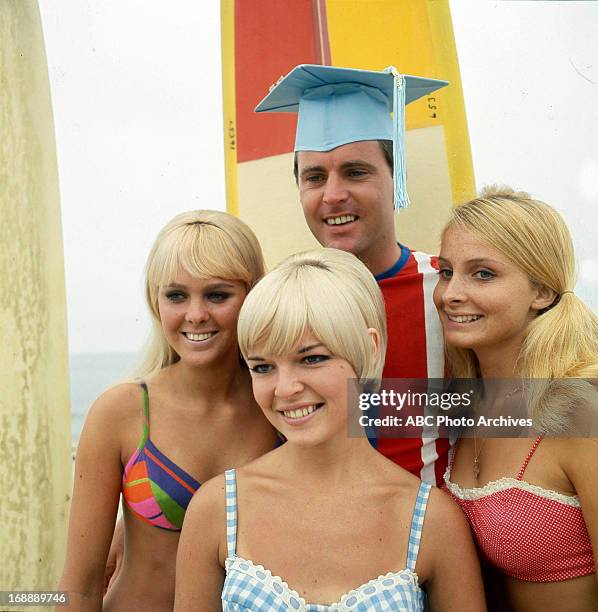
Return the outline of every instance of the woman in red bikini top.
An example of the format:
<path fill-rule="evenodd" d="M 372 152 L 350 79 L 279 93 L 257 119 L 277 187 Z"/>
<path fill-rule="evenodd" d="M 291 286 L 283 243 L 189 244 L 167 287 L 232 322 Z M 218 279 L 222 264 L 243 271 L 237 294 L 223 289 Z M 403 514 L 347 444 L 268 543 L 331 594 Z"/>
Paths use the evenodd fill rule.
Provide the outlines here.
<path fill-rule="evenodd" d="M 152 317 L 153 336 L 135 383 L 117 385 L 101 395 L 89 411 L 77 452 L 66 564 L 59 588 L 71 592 L 68 610 L 86 612 L 93 610 L 116 612 L 169 612 L 173 611 L 176 555 L 184 514 L 194 492 L 204 482 L 227 469 L 239 467 L 275 448 L 277 435 L 253 399 L 249 371 L 240 357 L 236 332 L 239 311 L 248 291 L 265 272 L 260 246 L 250 229 L 236 217 L 215 211 L 194 211 L 177 215 L 159 234 L 147 261 L 146 294 Z M 123 502 L 125 552 L 122 568 L 104 599 L 104 571 L 121 493 Z"/>
<path fill-rule="evenodd" d="M 598 420 L 598 390 L 590 381 L 579 381 L 563 403 L 562 390 L 567 380 L 557 384 L 558 379 L 598 379 L 598 317 L 573 294 L 575 264 L 571 237 L 561 217 L 554 209 L 523 194 L 506 189 L 500 192 L 489 192 L 455 209 L 443 233 L 439 264 L 439 281 L 433 296 L 441 318 L 452 377 L 497 379 L 485 399 L 497 412 L 509 402 L 523 402 L 523 381 L 530 379 L 554 380 L 533 403 L 534 426 L 544 434 L 534 439 L 492 438 L 465 438 L 459 441 L 445 477 L 446 489 L 467 516 L 486 572 L 487 597 L 490 610 L 587 612 L 598 610 L 598 587 L 595 565 L 598 543 L 598 443 L 597 439 L 557 437 L 572 424 L 571 414 L 584 409 L 595 429 Z"/>

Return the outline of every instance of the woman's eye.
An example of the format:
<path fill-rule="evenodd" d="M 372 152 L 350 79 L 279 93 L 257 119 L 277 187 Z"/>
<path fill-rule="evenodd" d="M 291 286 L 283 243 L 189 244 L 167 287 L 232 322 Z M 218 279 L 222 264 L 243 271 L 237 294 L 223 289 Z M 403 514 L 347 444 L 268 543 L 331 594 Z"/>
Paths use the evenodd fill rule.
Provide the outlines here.
<path fill-rule="evenodd" d="M 452 278 L 453 272 L 452 270 L 445 268 L 438 270 L 438 273 L 441 279 L 447 280 L 451 278 Z"/>
<path fill-rule="evenodd" d="M 487 270 L 478 270 L 473 276 L 483 280 L 485 280 L 490 279 L 495 277 L 495 274 Z"/>
<path fill-rule="evenodd" d="M 185 299 L 186 295 L 183 293 L 179 291 L 172 291 L 165 294 L 167 299 L 173 302 L 179 302 Z"/>
<path fill-rule="evenodd" d="M 269 364 L 259 364 L 250 368 L 250 371 L 257 374 L 265 374 L 270 372 L 272 368 L 273 367 Z"/>
<path fill-rule="evenodd" d="M 309 355 L 305 356 L 302 360 L 305 364 L 309 365 L 313 365 L 321 363 L 330 359 L 330 356 L 324 355 L 315 354 L 313 355 Z"/>
<path fill-rule="evenodd" d="M 207 298 L 212 302 L 218 303 L 226 301 L 227 298 L 228 300 L 229 295 L 228 293 L 222 292 L 209 292 L 211 293 L 207 294 Z"/>

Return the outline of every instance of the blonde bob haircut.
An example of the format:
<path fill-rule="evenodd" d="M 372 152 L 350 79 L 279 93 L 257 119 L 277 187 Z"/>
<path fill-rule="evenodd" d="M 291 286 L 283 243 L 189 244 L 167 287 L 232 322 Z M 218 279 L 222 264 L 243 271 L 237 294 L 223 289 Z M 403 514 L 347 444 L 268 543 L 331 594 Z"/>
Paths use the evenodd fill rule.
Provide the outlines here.
<path fill-rule="evenodd" d="M 455 227 L 466 230 L 482 242 L 498 250 L 525 273 L 533 286 L 550 288 L 555 294 L 555 299 L 549 307 L 539 312 L 526 331 L 514 374 L 526 379 L 598 378 L 598 317 L 573 292 L 575 281 L 575 260 L 573 244 L 568 228 L 559 213 L 549 205 L 531 198 L 527 193 L 514 191 L 509 188 L 492 186 L 483 191 L 479 197 L 455 208 L 443 232 L 443 238 L 449 228 Z M 477 358 L 472 350 L 446 346 L 452 376 L 467 378 L 479 376 Z M 543 401 L 538 401 L 537 415 L 548 430 L 562 428 L 562 415 L 550 414 L 546 396 Z"/>
<path fill-rule="evenodd" d="M 294 255 L 286 259 L 260 281 L 248 296 L 241 310 L 238 326 L 238 338 L 241 351 L 245 358 L 254 350 L 259 348 L 260 354 L 271 355 L 287 354 L 296 350 L 303 334 L 308 329 L 332 354 L 349 362 L 359 379 L 377 379 L 381 377 L 386 347 L 386 326 L 383 299 L 375 279 L 366 267 L 352 254 L 335 249 L 325 248 Z M 375 349 L 369 328 L 375 329 L 380 335 L 379 351 Z"/>
<path fill-rule="evenodd" d="M 196 210 L 182 213 L 174 217 L 159 233 L 149 254 L 146 266 L 145 292 L 152 319 L 152 331 L 143 360 L 134 377 L 144 378 L 179 360 L 179 356 L 168 344 L 163 334 L 158 307 L 159 289 L 175 281 L 177 275 L 182 271 L 199 278 L 215 277 L 244 282 L 248 292 L 264 274 L 264 262 L 261 248 L 255 235 L 245 223 L 230 214 L 209 210 Z"/>

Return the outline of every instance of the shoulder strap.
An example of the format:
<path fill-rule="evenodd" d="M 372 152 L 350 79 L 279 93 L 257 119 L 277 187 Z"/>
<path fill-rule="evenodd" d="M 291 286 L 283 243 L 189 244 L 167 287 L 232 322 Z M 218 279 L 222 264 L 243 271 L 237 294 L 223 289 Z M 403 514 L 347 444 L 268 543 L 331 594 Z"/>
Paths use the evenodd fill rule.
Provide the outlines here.
<path fill-rule="evenodd" d="M 428 498 L 431 489 L 431 485 L 422 481 L 418 493 L 415 504 L 410 530 L 406 565 L 408 570 L 415 571 L 416 564 L 419 548 Z"/>
<path fill-rule="evenodd" d="M 460 439 L 457 439 L 454 444 L 453 446 L 449 447 L 448 455 L 449 459 L 448 463 L 449 473 L 449 478 L 451 474 L 452 476 L 452 472 L 457 451 L 459 445 Z"/>
<path fill-rule="evenodd" d="M 235 469 L 225 471 L 225 488 L 226 510 L 227 547 L 227 551 L 228 557 L 234 557 L 236 553 L 237 527 L 237 503 L 236 474 Z"/>
<path fill-rule="evenodd" d="M 543 439 L 544 435 L 542 434 L 536 439 L 532 445 L 517 476 L 517 480 L 521 480 L 526 469 L 530 461 L 538 446 Z"/>
<path fill-rule="evenodd" d="M 149 398 L 148 389 L 146 383 L 142 382 L 140 386 L 142 390 L 143 410 L 143 431 L 141 440 L 139 446 L 140 451 L 145 445 L 149 437 L 150 432 L 149 417 Z"/>

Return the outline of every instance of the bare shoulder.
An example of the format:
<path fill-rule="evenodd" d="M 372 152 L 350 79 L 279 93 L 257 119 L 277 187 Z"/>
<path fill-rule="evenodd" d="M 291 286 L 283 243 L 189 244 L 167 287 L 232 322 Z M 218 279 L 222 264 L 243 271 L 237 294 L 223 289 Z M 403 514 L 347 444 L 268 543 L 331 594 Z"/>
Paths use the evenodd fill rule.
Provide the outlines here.
<path fill-rule="evenodd" d="M 462 511 L 446 492 L 436 487 L 432 486 L 430 492 L 425 518 L 426 526 L 440 532 L 445 531 L 450 531 L 455 528 L 456 524 L 467 527 L 467 523 Z"/>
<path fill-rule="evenodd" d="M 588 438 L 562 438 L 554 440 L 553 445 L 558 453 L 559 461 L 570 480 L 574 483 L 579 480 L 594 478 L 598 478 L 598 438 L 586 437 Z"/>
<path fill-rule="evenodd" d="M 104 448 L 112 447 L 116 449 L 133 444 L 128 438 L 137 438 L 141 427 L 142 417 L 142 397 L 139 385 L 127 383 L 113 386 L 100 395 L 91 406 L 86 416 L 78 448 L 78 453 L 86 447 L 99 445 Z"/>
<path fill-rule="evenodd" d="M 185 518 L 185 524 L 190 520 L 204 521 L 208 518 L 215 523 L 219 519 L 225 520 L 226 506 L 226 486 L 224 474 L 221 474 L 201 484 L 199 489 L 193 496 L 186 513 Z"/>
<path fill-rule="evenodd" d="M 443 554 L 445 550 L 455 546 L 457 551 L 464 541 L 471 541 L 471 535 L 468 523 L 462 511 L 448 494 L 436 487 L 432 487 L 430 493 L 426 509 L 422 542 L 422 547 L 432 554 Z"/>
<path fill-rule="evenodd" d="M 184 545 L 201 540 L 201 545 L 206 551 L 211 550 L 223 565 L 226 554 L 226 487 L 224 473 L 205 482 L 193 496 L 186 512 L 183 525 L 182 538 Z"/>
<path fill-rule="evenodd" d="M 134 383 L 123 383 L 112 386 L 102 393 L 93 403 L 88 412 L 87 419 L 99 424 L 106 421 L 114 426 L 114 421 L 119 422 L 130 417 L 134 416 L 138 419 L 142 409 L 142 403 L 143 399 L 139 385 Z"/>

